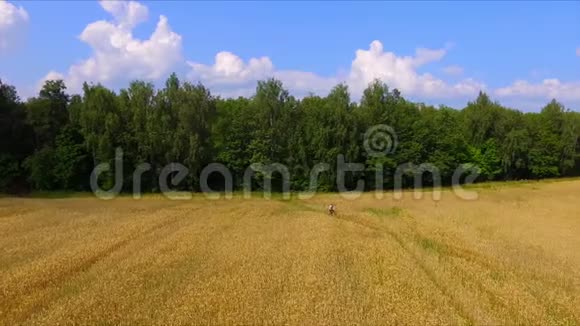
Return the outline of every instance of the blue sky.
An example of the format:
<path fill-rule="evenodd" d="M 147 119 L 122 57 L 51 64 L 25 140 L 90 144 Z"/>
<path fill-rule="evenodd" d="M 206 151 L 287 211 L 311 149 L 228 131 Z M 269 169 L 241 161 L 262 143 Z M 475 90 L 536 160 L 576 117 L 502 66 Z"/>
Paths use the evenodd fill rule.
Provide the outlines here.
<path fill-rule="evenodd" d="M 213 92 L 226 96 L 251 95 L 256 80 L 273 76 L 282 80 L 293 93 L 300 96 L 311 92 L 324 94 L 337 82 L 346 82 L 356 100 L 370 79 L 379 78 L 402 91 L 403 95 L 414 100 L 461 107 L 482 89 L 502 103 L 527 111 L 537 111 L 553 96 L 569 107 L 580 111 L 580 2 L 245 2 L 147 1 L 127 3 L 106 3 L 94 1 L 0 1 L 0 78 L 16 85 L 23 97 L 33 95 L 45 78 L 64 78 L 72 91 L 77 91 L 84 80 L 99 82 L 114 88 L 126 86 L 130 79 L 146 79 L 160 85 L 170 72 L 175 71 L 184 79 L 204 82 Z"/>

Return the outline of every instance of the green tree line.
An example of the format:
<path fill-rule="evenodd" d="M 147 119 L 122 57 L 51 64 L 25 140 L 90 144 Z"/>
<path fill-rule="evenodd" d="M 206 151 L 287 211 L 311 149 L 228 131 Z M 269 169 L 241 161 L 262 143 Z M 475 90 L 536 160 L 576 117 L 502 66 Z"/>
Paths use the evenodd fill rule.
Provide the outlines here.
<path fill-rule="evenodd" d="M 179 162 L 189 169 L 189 175 L 177 188 L 199 191 L 199 177 L 203 168 L 213 162 L 224 164 L 232 173 L 236 190 L 242 188 L 244 172 L 251 163 L 281 163 L 289 168 L 291 190 L 308 189 L 311 168 L 319 163 L 329 163 L 330 169 L 320 175 L 318 189 L 326 191 L 336 190 L 336 157 L 342 153 L 346 162 L 364 163 L 365 169 L 346 175 L 346 186 L 354 188 L 359 180 L 364 180 L 367 191 L 379 184 L 391 188 L 397 165 L 431 163 L 439 169 L 443 183 L 450 184 L 454 170 L 460 166 L 472 166 L 479 174 L 477 181 L 530 179 L 580 175 L 580 148 L 577 141 L 580 131 L 580 113 L 572 112 L 554 99 L 537 113 L 525 113 L 502 106 L 483 93 L 460 110 L 443 106 L 435 107 L 409 101 L 398 91 L 378 81 L 369 84 L 359 102 L 352 101 L 347 85 L 336 85 L 327 96 L 310 95 L 300 99 L 289 94 L 280 81 L 273 79 L 258 82 L 254 96 L 226 99 L 214 96 L 205 86 L 181 81 L 172 74 L 160 90 L 150 83 L 137 80 L 118 93 L 101 85 L 84 84 L 82 95 L 69 95 L 63 81 L 47 81 L 36 97 L 21 102 L 14 87 L 0 82 L 0 192 L 25 192 L 33 190 L 89 191 L 89 175 L 98 163 L 113 163 L 116 148 L 123 148 L 124 191 L 131 191 L 134 170 L 141 163 L 151 164 L 151 170 L 142 174 L 143 191 L 159 191 L 158 177 L 162 168 L 172 162 Z M 391 126 L 397 135 L 398 144 L 394 152 L 384 156 L 369 156 L 363 145 L 365 133 L 370 127 L 381 124 Z M 112 172 L 98 178 L 103 187 L 111 187 L 114 181 Z M 223 185 L 223 178 L 213 173 L 209 181 L 215 189 Z M 254 188 L 263 187 L 264 178 L 255 174 Z M 279 189 L 282 177 L 274 173 L 272 182 Z M 404 185 L 409 185 L 413 180 L 410 175 L 404 178 Z M 384 174 L 377 181 L 377 168 Z"/>

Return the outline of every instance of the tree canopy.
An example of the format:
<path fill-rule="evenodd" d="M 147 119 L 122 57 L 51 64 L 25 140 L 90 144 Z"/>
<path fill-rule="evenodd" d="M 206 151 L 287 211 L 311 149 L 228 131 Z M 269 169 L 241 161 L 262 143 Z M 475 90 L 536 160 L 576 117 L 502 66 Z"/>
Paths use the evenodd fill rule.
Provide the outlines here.
<path fill-rule="evenodd" d="M 131 190 L 132 170 L 146 162 L 151 168 L 143 174 L 143 191 L 159 191 L 158 178 L 164 166 L 175 161 L 189 168 L 188 177 L 176 187 L 185 190 L 199 190 L 199 174 L 210 163 L 221 163 L 232 172 L 235 189 L 243 188 L 244 172 L 252 163 L 270 164 L 279 163 L 289 168 L 291 190 L 309 190 L 311 168 L 324 162 L 330 167 L 319 175 L 318 190 L 336 191 L 337 157 L 342 154 L 346 162 L 363 163 L 365 168 L 346 175 L 346 188 L 354 188 L 359 180 L 365 180 L 366 190 L 392 186 L 395 170 L 402 164 L 413 166 L 429 163 L 440 171 L 442 182 L 449 184 L 456 168 L 465 165 L 475 167 L 479 173 L 478 181 L 526 179 L 580 175 L 580 147 L 577 141 L 580 131 L 580 114 L 553 100 L 537 113 L 524 113 L 503 106 L 483 93 L 461 110 L 444 107 L 435 107 L 409 101 L 398 91 L 377 80 L 367 86 L 359 102 L 352 101 L 347 85 L 337 85 L 325 97 L 312 95 L 300 99 L 292 96 L 280 81 L 273 79 L 258 82 L 254 96 L 224 99 L 213 95 L 205 86 L 181 81 L 172 74 L 163 88 L 157 89 L 150 83 L 135 80 L 126 88 L 116 92 L 101 85 L 84 84 L 82 94 L 69 95 L 63 81 L 47 81 L 37 96 L 24 102 L 18 97 L 15 88 L 0 81 L 0 191 L 47 190 L 88 190 L 91 171 L 99 163 L 113 163 L 116 148 L 123 148 L 124 190 Z M 365 132 L 375 125 L 389 125 L 395 133 L 398 144 L 393 152 L 383 156 L 371 156 L 363 145 Z M 282 176 L 275 173 L 268 176 L 275 189 L 282 189 Z M 256 188 L 264 187 L 264 176 L 258 173 L 251 184 Z M 111 172 L 99 180 L 105 187 L 113 185 L 113 176 Z M 224 181 L 214 176 L 211 181 L 217 188 Z M 426 185 L 434 182 L 424 175 Z M 404 179 L 404 185 L 410 185 L 411 179 Z"/>

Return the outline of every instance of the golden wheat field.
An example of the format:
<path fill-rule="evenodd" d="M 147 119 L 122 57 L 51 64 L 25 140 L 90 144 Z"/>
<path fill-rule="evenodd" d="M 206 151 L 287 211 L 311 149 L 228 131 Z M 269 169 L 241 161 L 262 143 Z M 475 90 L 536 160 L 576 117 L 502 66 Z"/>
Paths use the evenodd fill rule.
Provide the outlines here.
<path fill-rule="evenodd" d="M 320 195 L 308 200 L 250 199 L 210 200 L 201 195 L 185 201 L 168 200 L 161 196 L 146 196 L 139 201 L 125 196 L 106 202 L 89 196 L 63 199 L 0 198 L 0 320 L 1 324 L 296 324 L 580 324 L 580 180 L 478 187 L 479 199 L 474 201 L 461 200 L 445 190 L 440 201 L 434 201 L 427 191 L 419 201 L 408 192 L 398 201 L 388 192 L 380 201 L 371 192 L 356 200 L 345 199 L 335 194 Z M 338 215 L 331 218 L 324 209 L 329 202 L 336 203 Z"/>

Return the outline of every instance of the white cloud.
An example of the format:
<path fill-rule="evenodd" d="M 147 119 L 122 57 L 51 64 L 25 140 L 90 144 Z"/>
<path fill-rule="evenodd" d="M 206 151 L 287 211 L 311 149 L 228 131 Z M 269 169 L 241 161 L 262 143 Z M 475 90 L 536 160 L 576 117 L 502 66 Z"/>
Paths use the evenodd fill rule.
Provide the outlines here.
<path fill-rule="evenodd" d="M 336 77 L 325 77 L 309 72 L 290 70 L 283 70 L 275 72 L 274 77 L 282 81 L 289 90 L 293 90 L 296 95 L 301 96 L 309 94 L 307 93 L 312 93 L 320 95 L 324 95 L 327 93 L 342 80 Z"/>
<path fill-rule="evenodd" d="M 141 23 L 147 20 L 148 16 L 148 8 L 140 3 L 132 1 L 128 2 L 120 1 L 101 1 L 100 3 L 104 10 L 110 13 L 117 21 L 120 25 L 126 28 L 132 28 Z"/>
<path fill-rule="evenodd" d="M 405 95 L 434 98 L 444 98 L 470 96 L 476 94 L 480 89 L 485 89 L 485 85 L 472 79 L 466 79 L 454 84 L 450 84 L 427 73 L 420 74 L 416 69 L 429 63 L 441 60 L 448 50 L 442 49 L 434 50 L 418 48 L 414 56 L 398 56 L 392 52 L 384 52 L 382 43 L 378 41 L 372 41 L 369 50 L 357 50 L 355 59 L 352 63 L 349 84 L 354 91 L 362 92 L 368 83 L 375 79 L 379 79 L 385 82 L 392 88 L 397 88 Z"/>
<path fill-rule="evenodd" d="M 238 56 L 230 52 L 223 51 L 216 54 L 215 59 L 215 65 L 209 66 L 192 62 L 187 62 L 192 70 L 190 77 L 194 78 L 197 77 L 207 83 L 208 86 L 221 85 L 241 85 L 265 78 L 272 75 L 274 70 L 274 66 L 268 57 L 252 58 L 246 63 Z"/>
<path fill-rule="evenodd" d="M 74 91 L 78 91 L 83 81 L 98 82 L 108 85 L 132 79 L 140 79 L 155 80 L 166 76 L 178 63 L 182 63 L 182 39 L 180 35 L 172 31 L 166 16 L 160 16 L 154 32 L 145 40 L 136 39 L 132 33 L 134 27 L 148 19 L 148 11 L 147 7 L 137 2 L 101 1 L 100 6 L 114 17 L 113 21 L 98 21 L 88 24 L 78 38 L 89 45 L 93 51 L 92 56 L 85 60 L 71 66 L 65 74 L 53 71 L 48 73 L 42 80 L 59 77 L 64 79 L 67 85 Z"/>
<path fill-rule="evenodd" d="M 255 90 L 255 85 L 258 80 L 263 80 L 272 77 L 274 77 L 282 81 L 287 88 L 295 93 L 303 95 L 307 92 L 328 92 L 336 82 L 335 80 L 322 77 L 312 73 L 299 71 L 285 70 L 276 70 L 271 60 L 267 57 L 253 58 L 249 59 L 247 63 L 240 57 L 230 52 L 222 51 L 215 55 L 215 62 L 212 66 L 193 62 L 187 62 L 191 69 L 188 77 L 193 80 L 201 81 L 207 86 L 216 90 L 222 95 L 230 97 L 245 96 L 251 95 Z"/>
<path fill-rule="evenodd" d="M 500 97 L 527 98 L 549 100 L 553 98 L 562 101 L 575 102 L 580 101 L 580 82 L 562 82 L 557 79 L 554 78 L 550 79 L 545 79 L 540 83 L 533 83 L 523 80 L 519 80 L 506 87 L 500 88 L 495 91 L 495 94 Z"/>
<path fill-rule="evenodd" d="M 23 33 L 25 30 L 29 21 L 29 16 L 26 10 L 22 7 L 17 7 L 10 3 L 4 0 L 0 0 L 0 53 L 10 49 L 23 39 Z"/>
<path fill-rule="evenodd" d="M 246 63 L 238 56 L 230 52 L 221 52 L 217 54 L 213 65 L 208 65 L 192 62 L 187 62 L 191 68 L 189 79 L 198 80 L 220 92 L 224 88 L 231 90 L 234 85 L 244 85 L 249 92 L 253 91 L 252 85 L 258 80 L 270 77 L 275 77 L 279 79 L 291 90 L 300 94 L 311 92 L 319 94 L 327 92 L 340 81 L 348 84 L 355 97 L 359 96 L 367 85 L 375 79 L 380 79 L 387 83 L 390 87 L 399 89 L 407 96 L 451 97 L 473 95 L 486 86 L 471 79 L 466 79 L 456 84 L 450 84 L 427 73 L 422 74 L 417 71 L 418 68 L 429 63 L 441 60 L 446 55 L 447 49 L 429 49 L 421 48 L 417 49 L 415 55 L 401 57 L 391 52 L 384 52 L 382 43 L 374 40 L 370 45 L 369 50 L 357 50 L 349 72 L 346 76 L 325 77 L 309 72 L 290 70 L 277 70 L 269 57 L 252 58 Z"/>
<path fill-rule="evenodd" d="M 463 74 L 464 73 L 464 69 L 460 66 L 456 65 L 451 65 L 443 68 L 443 72 L 448 75 L 453 76 L 459 76 Z"/>

